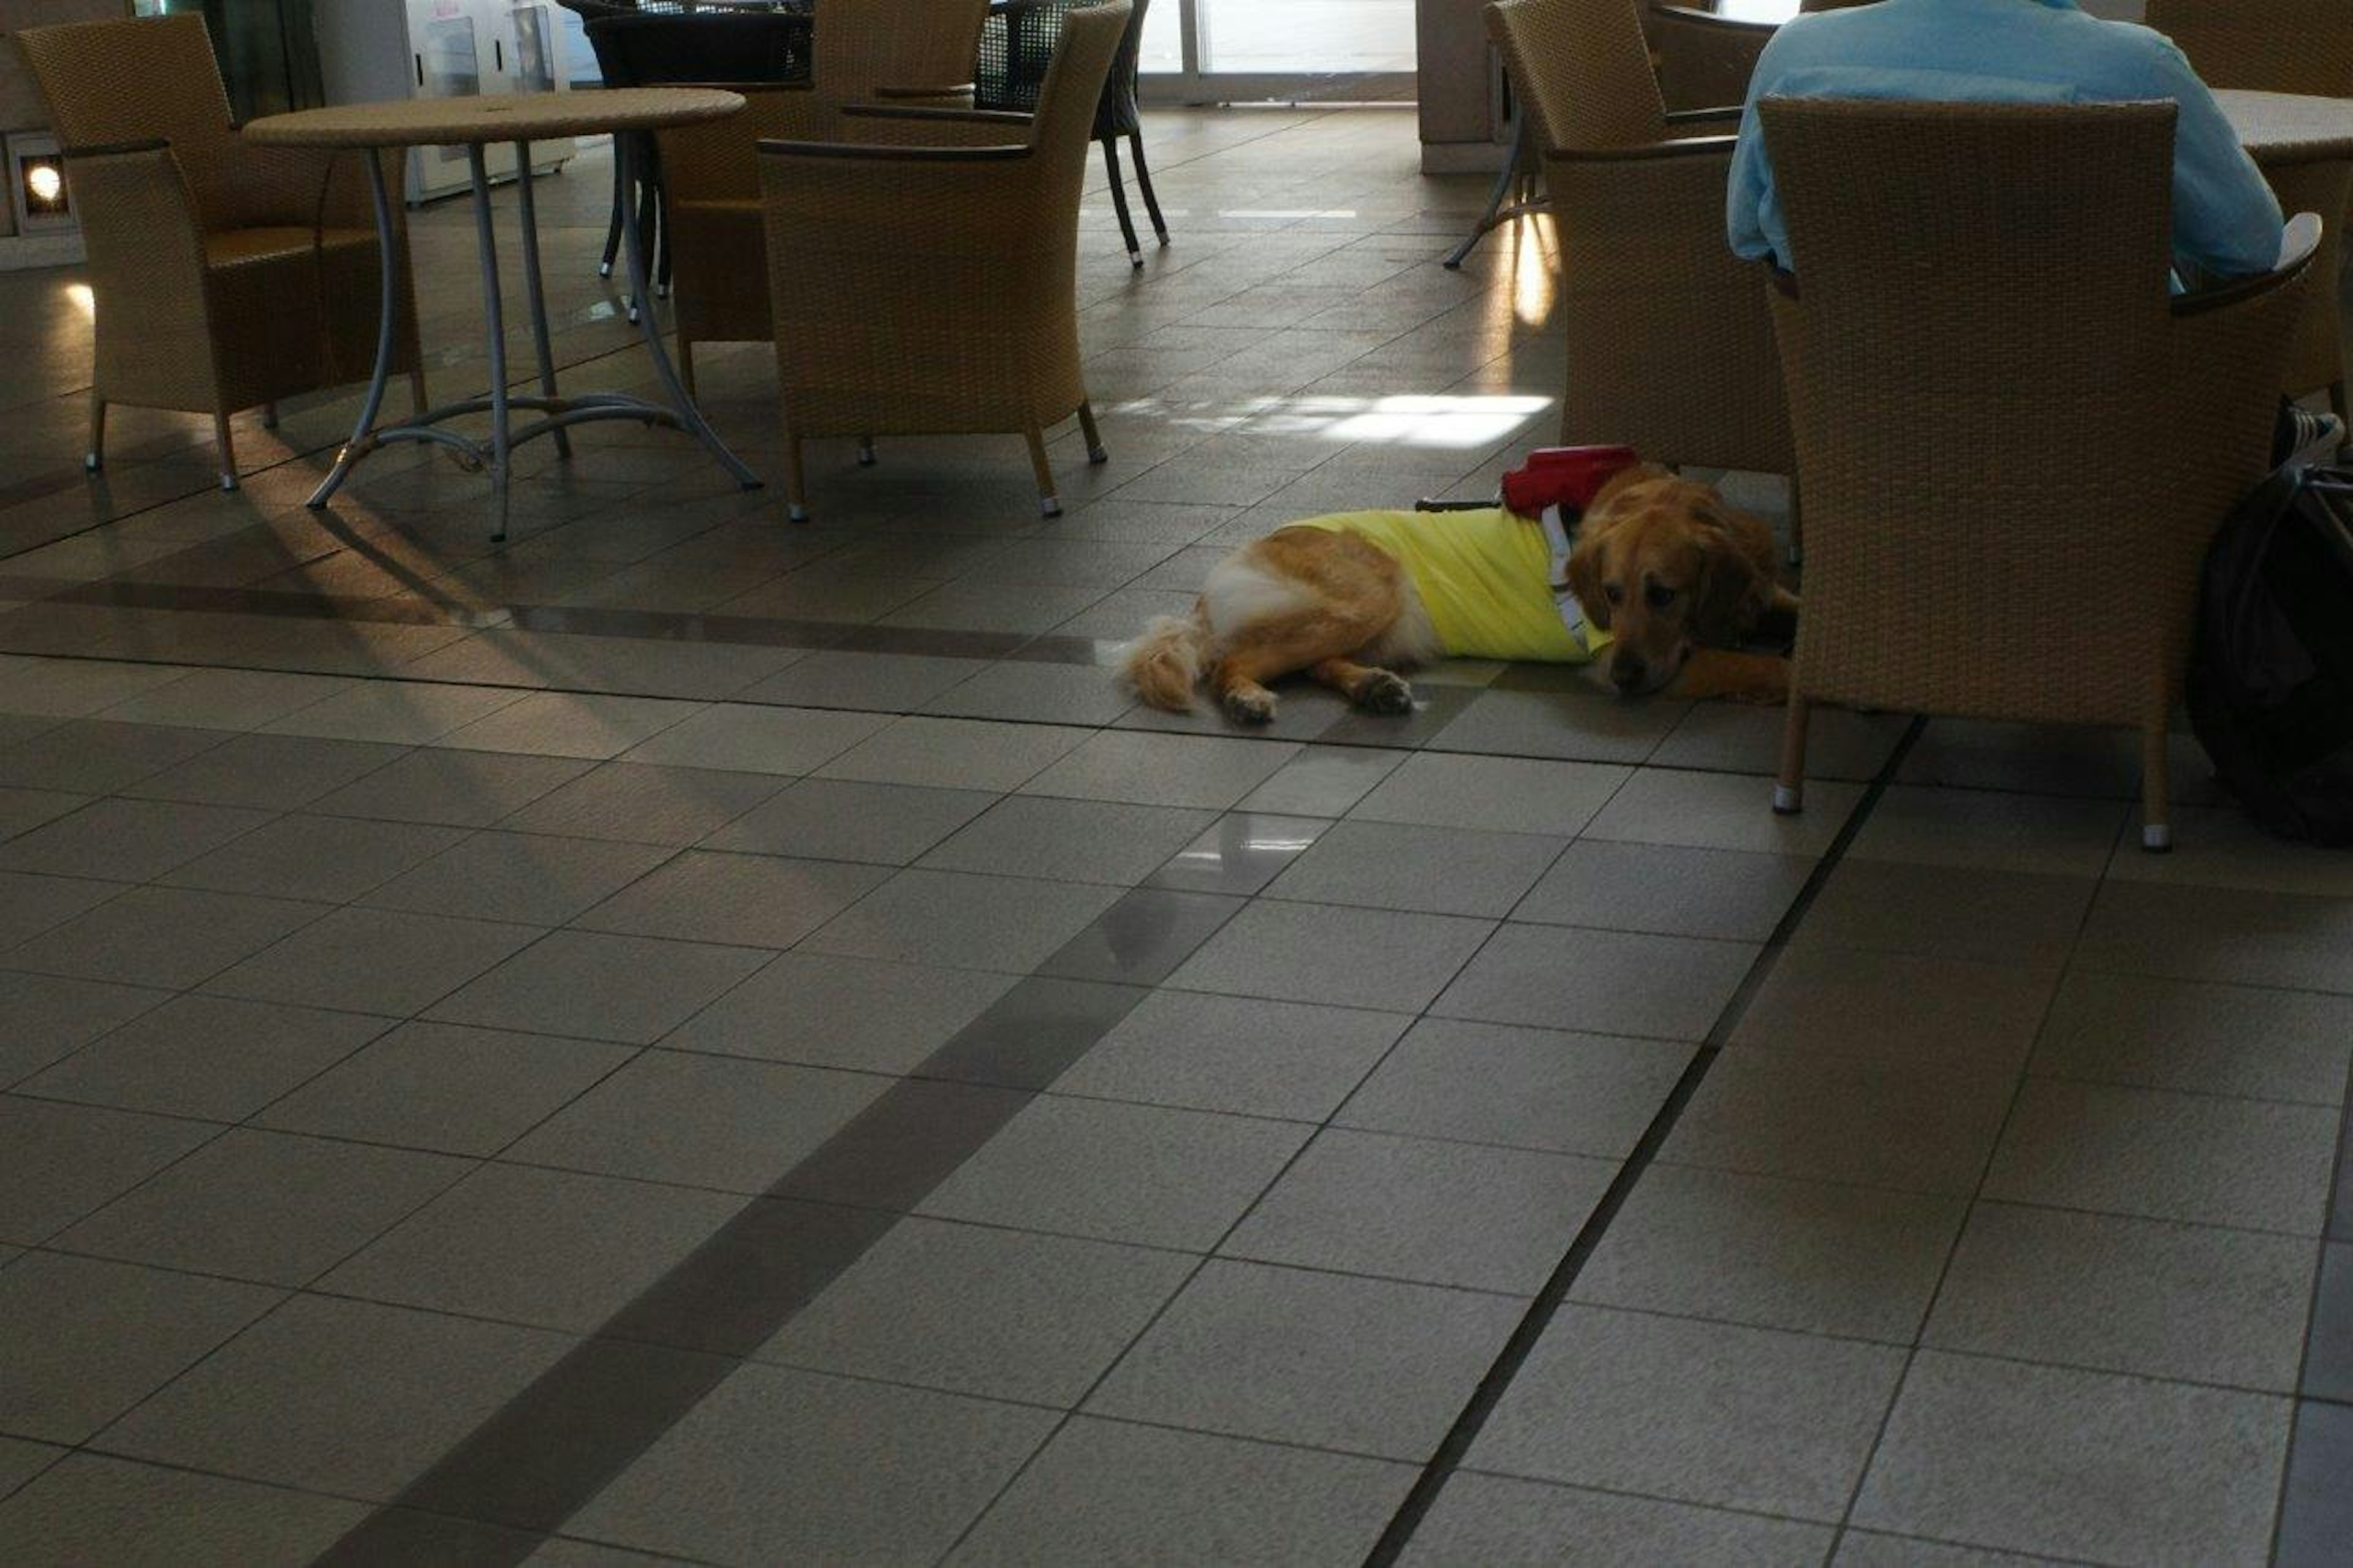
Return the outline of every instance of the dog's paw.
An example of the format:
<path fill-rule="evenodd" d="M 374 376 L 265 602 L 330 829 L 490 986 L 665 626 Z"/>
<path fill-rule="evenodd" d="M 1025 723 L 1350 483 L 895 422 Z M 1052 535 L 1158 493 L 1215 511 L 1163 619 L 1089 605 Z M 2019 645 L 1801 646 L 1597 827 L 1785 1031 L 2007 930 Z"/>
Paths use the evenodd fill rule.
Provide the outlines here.
<path fill-rule="evenodd" d="M 1378 671 L 1360 684 L 1355 695 L 1356 703 L 1369 712 L 1385 715 L 1402 715 L 1412 711 L 1413 699 L 1410 686 L 1404 679 L 1390 671 Z"/>
<path fill-rule="evenodd" d="M 1271 721 L 1275 714 L 1275 700 L 1271 693 L 1260 690 L 1229 692 L 1223 700 L 1223 709 L 1228 717 L 1235 722 L 1247 725 L 1262 725 Z"/>

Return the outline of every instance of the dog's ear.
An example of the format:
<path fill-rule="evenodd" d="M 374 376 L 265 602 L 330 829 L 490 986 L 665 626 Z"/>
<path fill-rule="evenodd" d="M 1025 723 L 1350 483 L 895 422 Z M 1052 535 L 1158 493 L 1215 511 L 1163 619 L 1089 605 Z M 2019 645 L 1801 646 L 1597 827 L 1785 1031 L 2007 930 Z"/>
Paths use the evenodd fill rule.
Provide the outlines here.
<path fill-rule="evenodd" d="M 1696 641 L 1717 647 L 1735 647 L 1771 605 L 1773 588 L 1773 545 L 1769 531 L 1754 516 L 1727 507 L 1708 507 L 1702 511 L 1709 542 L 1694 593 L 1693 634 Z"/>
<path fill-rule="evenodd" d="M 1602 559 L 1607 525 L 1595 529 L 1588 524 L 1571 551 L 1566 571 L 1567 585 L 1582 609 L 1588 623 L 1600 631 L 1609 631 L 1611 625 L 1610 606 L 1604 593 Z"/>

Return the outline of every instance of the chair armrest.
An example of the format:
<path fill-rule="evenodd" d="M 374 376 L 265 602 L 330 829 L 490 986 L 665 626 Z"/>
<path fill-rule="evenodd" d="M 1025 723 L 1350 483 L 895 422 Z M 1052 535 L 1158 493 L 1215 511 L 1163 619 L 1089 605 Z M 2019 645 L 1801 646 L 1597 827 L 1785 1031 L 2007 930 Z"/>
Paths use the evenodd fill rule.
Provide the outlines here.
<path fill-rule="evenodd" d="M 969 80 L 960 83 L 932 86 L 906 85 L 876 85 L 869 89 L 875 98 L 884 100 L 930 100 L 960 98 L 968 100 L 976 89 L 976 84 Z"/>
<path fill-rule="evenodd" d="M 2178 318 L 2195 317 L 2260 298 L 2286 284 L 2306 268 L 2319 246 L 2324 231 L 2323 220 L 2316 215 L 2302 212 L 2284 226 L 2278 260 L 2271 270 L 2175 298 L 2171 302 L 2172 313 Z"/>
<path fill-rule="evenodd" d="M 147 153 L 169 149 L 169 142 L 160 137 L 119 142 L 61 148 L 57 156 L 61 160 L 79 161 L 132 154 Z"/>
<path fill-rule="evenodd" d="M 1012 111 L 872 105 L 845 105 L 832 128 L 831 139 L 863 145 L 904 145 L 958 147 L 998 146 L 1029 142 L 1035 122 L 1031 115 Z"/>
<path fill-rule="evenodd" d="M 1681 125 L 1702 125 L 1728 121 L 1736 122 L 1745 112 L 1740 105 L 1727 105 L 1723 107 L 1667 110 L 1663 118 L 1670 128 Z"/>
<path fill-rule="evenodd" d="M 1035 116 L 1024 111 L 927 106 L 856 103 L 843 106 L 841 112 L 845 117 L 886 118 L 925 121 L 934 122 L 956 121 L 1029 129 Z"/>
<path fill-rule="evenodd" d="M 951 146 L 763 140 L 757 143 L 758 153 L 765 158 L 791 158 L 902 163 L 1003 163 L 1027 160 L 1033 150 L 1026 143 Z"/>
<path fill-rule="evenodd" d="M 79 148 L 65 153 L 76 193 L 75 202 L 88 246 L 91 276 L 111 331 L 122 342 L 180 342 L 191 321 L 202 322 L 206 300 L 204 236 L 193 193 L 167 142 L 144 141 Z"/>
<path fill-rule="evenodd" d="M 1570 164 L 1598 164 L 1719 157 L 1728 162 L 1738 139 L 1734 134 L 1676 139 L 1620 147 L 1583 149 L 1546 149 L 1544 158 Z"/>

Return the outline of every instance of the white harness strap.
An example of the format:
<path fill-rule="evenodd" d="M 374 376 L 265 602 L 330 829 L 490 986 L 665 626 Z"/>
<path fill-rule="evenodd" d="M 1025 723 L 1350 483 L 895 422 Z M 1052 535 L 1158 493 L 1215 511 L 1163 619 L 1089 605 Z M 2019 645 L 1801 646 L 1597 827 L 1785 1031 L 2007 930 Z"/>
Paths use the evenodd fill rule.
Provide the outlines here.
<path fill-rule="evenodd" d="M 1556 610 L 1565 627 L 1581 643 L 1589 643 L 1586 613 L 1568 585 L 1567 571 L 1573 544 L 1562 520 L 1557 503 L 1545 508 L 1538 520 L 1550 549 L 1548 581 L 1554 592 Z"/>

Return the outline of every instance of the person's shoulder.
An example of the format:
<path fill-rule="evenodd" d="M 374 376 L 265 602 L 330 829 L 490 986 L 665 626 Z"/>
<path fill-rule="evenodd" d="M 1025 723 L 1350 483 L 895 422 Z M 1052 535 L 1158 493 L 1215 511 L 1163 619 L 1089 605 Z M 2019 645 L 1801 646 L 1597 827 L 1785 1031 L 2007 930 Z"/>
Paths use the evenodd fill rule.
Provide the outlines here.
<path fill-rule="evenodd" d="M 2097 42 L 2104 56 L 2117 68 L 2144 70 L 2155 82 L 2170 84 L 2186 76 L 2196 77 L 2185 55 L 2168 36 L 2141 23 L 2097 18 L 2077 12 L 2073 15 Z"/>

